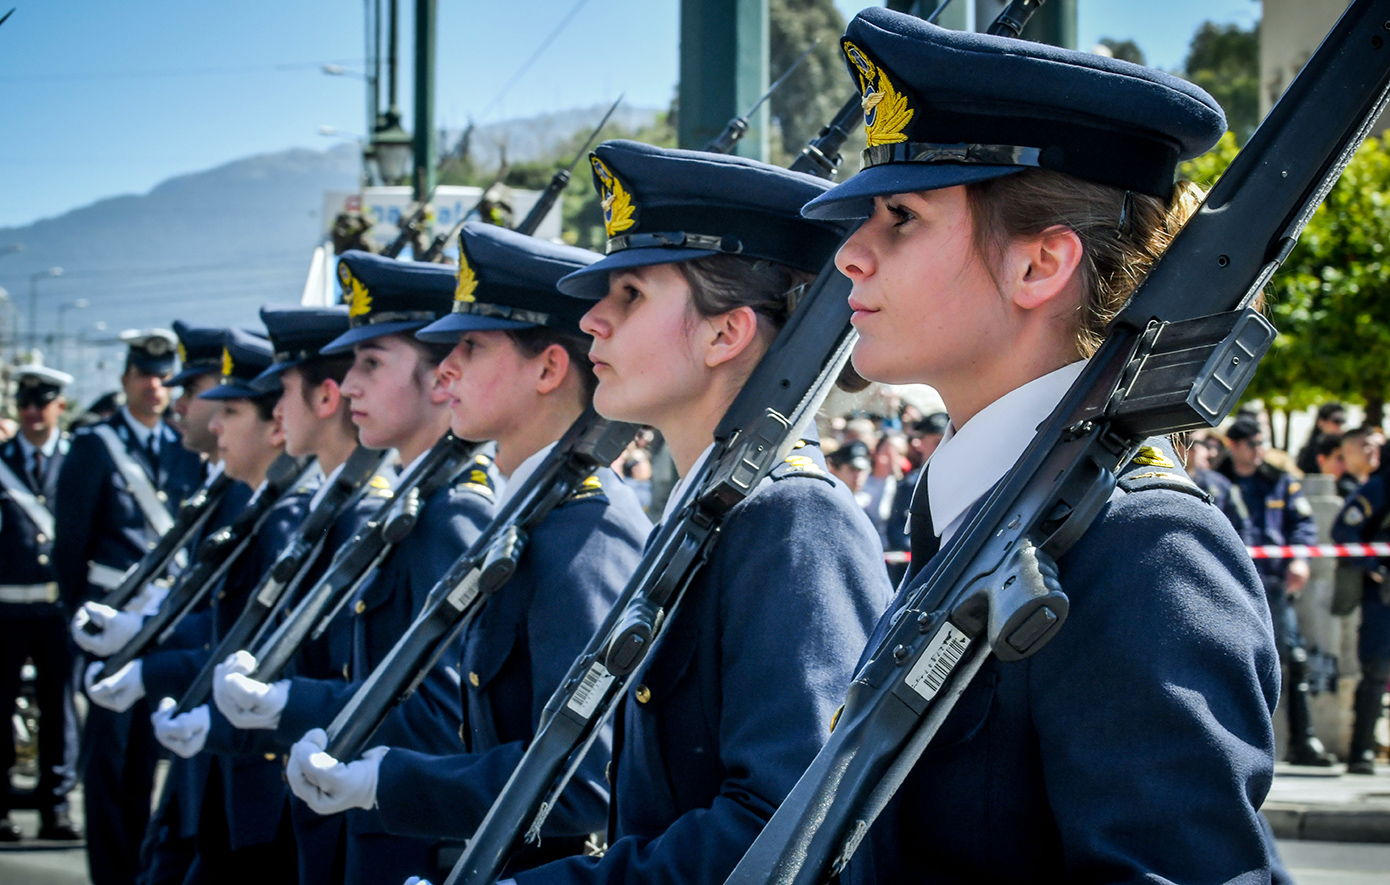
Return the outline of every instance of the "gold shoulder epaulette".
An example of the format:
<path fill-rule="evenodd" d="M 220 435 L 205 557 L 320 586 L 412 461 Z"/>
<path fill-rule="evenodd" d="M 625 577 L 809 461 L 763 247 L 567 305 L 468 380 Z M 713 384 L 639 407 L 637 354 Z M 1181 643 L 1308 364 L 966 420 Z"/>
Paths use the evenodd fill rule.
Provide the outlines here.
<path fill-rule="evenodd" d="M 590 474 L 574 490 L 566 500 L 571 501 L 583 500 L 603 494 L 602 482 L 597 475 Z"/>

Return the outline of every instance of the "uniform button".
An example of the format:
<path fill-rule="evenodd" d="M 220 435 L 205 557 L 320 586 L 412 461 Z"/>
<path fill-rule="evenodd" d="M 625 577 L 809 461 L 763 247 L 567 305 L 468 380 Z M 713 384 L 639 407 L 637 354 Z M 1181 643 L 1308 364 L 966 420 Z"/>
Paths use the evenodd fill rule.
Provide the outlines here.
<path fill-rule="evenodd" d="M 464 726 L 462 724 L 459 726 L 458 733 L 460 742 L 466 745 L 467 743 L 465 736 Z"/>
<path fill-rule="evenodd" d="M 613 783 L 612 761 L 611 760 L 606 763 L 604 773 L 605 781 L 612 785 Z"/>
<path fill-rule="evenodd" d="M 167 493 L 161 490 L 156 492 L 156 496 L 159 501 L 163 502 L 167 501 Z"/>
<path fill-rule="evenodd" d="M 45 554 L 39 554 L 37 558 L 38 564 L 43 565 L 47 565 L 50 560 L 49 556 Z"/>
<path fill-rule="evenodd" d="M 364 601 L 358 600 L 353 608 L 355 612 L 360 615 L 365 611 L 366 607 Z"/>
<path fill-rule="evenodd" d="M 277 754 L 268 752 L 263 755 L 267 761 L 275 761 L 277 758 Z"/>
<path fill-rule="evenodd" d="M 474 671 L 470 671 L 468 675 L 468 680 L 471 685 L 476 688 L 480 686 L 480 676 Z"/>
<path fill-rule="evenodd" d="M 349 671 L 349 664 L 345 663 L 342 668 L 343 676 L 345 680 L 350 680 Z"/>
<path fill-rule="evenodd" d="M 635 697 L 638 702 L 642 704 L 648 703 L 651 699 L 651 690 L 644 684 L 639 684 L 635 690 Z"/>
<path fill-rule="evenodd" d="M 36 500 L 41 504 L 46 504 L 46 496 L 42 495 L 37 495 Z"/>
<path fill-rule="evenodd" d="M 35 539 L 37 544 L 42 544 L 46 543 L 48 539 L 46 535 L 42 533 L 37 533 Z M 42 501 L 40 498 L 40 504 Z"/>

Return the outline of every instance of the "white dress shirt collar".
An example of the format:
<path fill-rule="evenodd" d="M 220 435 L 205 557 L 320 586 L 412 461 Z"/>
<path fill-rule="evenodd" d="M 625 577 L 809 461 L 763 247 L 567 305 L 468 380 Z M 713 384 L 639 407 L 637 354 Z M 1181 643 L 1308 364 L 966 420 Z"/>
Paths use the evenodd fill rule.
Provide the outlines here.
<path fill-rule="evenodd" d="M 53 427 L 48 438 L 41 446 L 36 447 L 21 433 L 17 433 L 15 437 L 19 444 L 27 466 L 32 463 L 33 454 L 36 449 L 42 453 L 46 459 L 52 459 L 57 449 L 61 434 L 58 428 Z"/>
<path fill-rule="evenodd" d="M 504 485 L 498 501 L 499 511 L 521 487 L 551 452 L 557 443 L 552 442 L 527 458 L 508 476 L 503 479 Z"/>
<path fill-rule="evenodd" d="M 138 446 L 142 448 L 146 447 L 151 436 L 160 427 L 158 422 L 154 428 L 148 427 L 136 419 L 129 410 L 127 406 L 123 405 L 120 411 L 121 416 L 134 434 Z M 161 441 L 156 437 L 156 452 Z"/>
<path fill-rule="evenodd" d="M 944 545 L 961 526 L 970 507 L 1003 477 L 1023 453 L 1033 438 L 1039 425 L 1050 415 L 1085 366 L 1083 359 L 1035 379 L 1009 392 L 984 408 L 959 429 L 949 425 L 942 441 L 927 463 L 928 499 L 933 525 Z"/>

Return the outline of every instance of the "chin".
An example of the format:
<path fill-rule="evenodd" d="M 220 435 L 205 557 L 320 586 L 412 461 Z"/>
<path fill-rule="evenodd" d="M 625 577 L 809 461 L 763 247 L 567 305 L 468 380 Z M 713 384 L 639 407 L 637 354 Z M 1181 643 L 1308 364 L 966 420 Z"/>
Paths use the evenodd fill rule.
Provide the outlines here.
<path fill-rule="evenodd" d="M 894 360 L 881 343 L 861 337 L 856 344 L 852 353 L 851 361 L 856 372 L 869 381 L 892 384 L 926 383 L 908 366 L 902 365 L 900 361 Z"/>
<path fill-rule="evenodd" d="M 613 421 L 618 421 L 642 424 L 647 423 L 642 415 L 633 413 L 640 410 L 634 409 L 610 388 L 606 393 L 604 384 L 600 381 L 593 398 L 593 408 L 604 418 Z"/>

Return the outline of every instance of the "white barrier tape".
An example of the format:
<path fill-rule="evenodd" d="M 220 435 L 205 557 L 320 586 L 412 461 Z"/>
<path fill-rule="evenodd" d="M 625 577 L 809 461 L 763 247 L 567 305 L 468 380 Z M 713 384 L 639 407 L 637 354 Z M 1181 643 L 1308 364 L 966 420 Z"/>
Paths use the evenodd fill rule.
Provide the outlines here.
<path fill-rule="evenodd" d="M 1370 543 L 1329 544 L 1311 545 L 1262 545 L 1247 548 L 1253 559 L 1329 558 L 1376 557 L 1390 557 L 1390 543 L 1376 542 Z M 910 562 L 912 554 L 902 551 L 890 551 L 885 554 L 885 563 L 898 564 Z"/>

